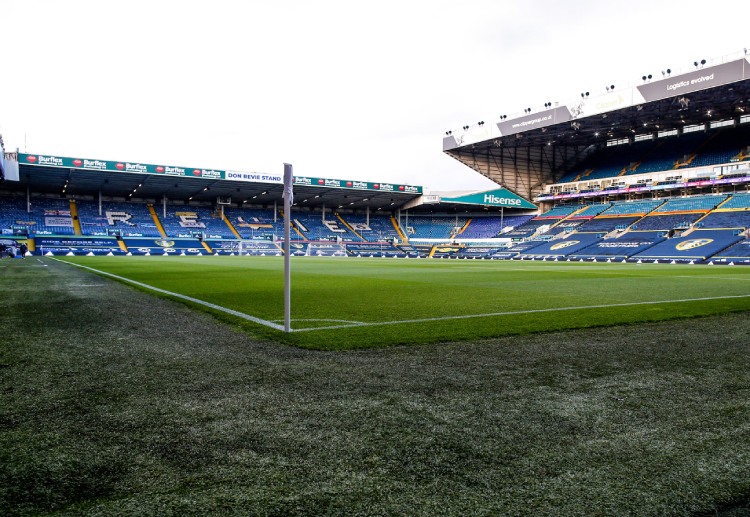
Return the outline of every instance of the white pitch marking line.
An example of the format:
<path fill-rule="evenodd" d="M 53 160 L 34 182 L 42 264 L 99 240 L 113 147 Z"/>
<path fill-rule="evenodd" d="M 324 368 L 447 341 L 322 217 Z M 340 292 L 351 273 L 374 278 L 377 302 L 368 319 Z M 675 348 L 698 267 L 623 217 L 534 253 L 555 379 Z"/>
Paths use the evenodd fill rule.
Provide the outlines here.
<path fill-rule="evenodd" d="M 302 319 L 292 318 L 292 321 L 297 322 L 319 322 L 323 321 L 330 322 L 340 322 L 354 324 L 366 324 L 366 322 L 362 322 L 353 320 L 335 319 L 320 319 L 312 318 Z M 274 321 L 284 321 L 282 320 L 271 320 Z"/>
<path fill-rule="evenodd" d="M 715 279 L 731 281 L 750 281 L 750 278 L 746 278 L 730 276 L 723 277 L 721 276 L 713 276 L 691 275 L 682 275 L 674 277 L 678 278 L 703 279 Z"/>
<path fill-rule="evenodd" d="M 292 332 L 305 332 L 319 330 L 329 330 L 356 327 L 379 326 L 428 322 L 453 320 L 514 315 L 563 311 L 596 309 L 645 305 L 654 305 L 672 303 L 681 303 L 699 301 L 709 301 L 727 299 L 750 298 L 750 294 L 745 295 L 733 295 L 714 297 L 668 300 L 634 302 L 613 304 L 582 306 L 564 307 L 503 312 L 467 315 L 438 317 L 430 318 L 365 323 L 301 329 L 293 329 Z"/>
<path fill-rule="evenodd" d="M 226 313 L 278 330 L 285 331 L 284 326 L 230 309 L 181 294 L 172 292 L 152 286 L 130 279 L 85 266 L 50 257 L 53 260 L 84 269 L 92 271 L 99 274 L 127 282 L 150 290 L 185 300 Z"/>

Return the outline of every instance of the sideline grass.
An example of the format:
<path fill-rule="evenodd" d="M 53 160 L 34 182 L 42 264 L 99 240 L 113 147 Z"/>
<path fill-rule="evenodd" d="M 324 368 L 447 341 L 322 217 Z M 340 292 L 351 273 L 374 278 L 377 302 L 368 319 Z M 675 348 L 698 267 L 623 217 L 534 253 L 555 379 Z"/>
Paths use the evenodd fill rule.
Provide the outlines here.
<path fill-rule="evenodd" d="M 0 358 L 0 515 L 247 515 L 290 516 L 355 515 L 538 515 L 724 515 L 746 515 L 750 506 L 750 320 L 745 312 L 698 319 L 496 338 L 486 341 L 341 352 L 310 351 L 254 340 L 203 314 L 57 262 L 31 260 L 0 263 L 4 295 L 0 300 L 0 326 L 5 332 Z"/>
<path fill-rule="evenodd" d="M 672 319 L 750 310 L 750 268 L 673 265 L 543 262 L 352 259 L 304 257 L 292 260 L 292 329 L 302 331 L 288 335 L 218 313 L 222 319 L 233 320 L 256 335 L 305 347 L 324 349 L 360 348 L 486 338 L 507 335 Z M 277 257 L 65 257 L 65 261 L 89 267 L 235 310 L 261 319 L 283 324 L 283 261 Z"/>

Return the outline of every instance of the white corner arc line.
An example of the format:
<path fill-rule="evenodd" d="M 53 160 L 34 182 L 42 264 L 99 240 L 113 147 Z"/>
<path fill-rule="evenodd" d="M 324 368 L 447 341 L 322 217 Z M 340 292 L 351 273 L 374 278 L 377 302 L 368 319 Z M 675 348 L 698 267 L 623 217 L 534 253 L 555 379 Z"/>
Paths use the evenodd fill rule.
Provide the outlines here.
<path fill-rule="evenodd" d="M 278 330 L 284 331 L 284 326 L 224 307 L 201 300 L 177 293 L 169 291 L 110 273 L 86 266 L 73 263 L 51 257 L 48 257 L 53 260 L 80 268 L 136 285 L 140 287 L 170 296 L 181 299 L 216 310 Z"/>

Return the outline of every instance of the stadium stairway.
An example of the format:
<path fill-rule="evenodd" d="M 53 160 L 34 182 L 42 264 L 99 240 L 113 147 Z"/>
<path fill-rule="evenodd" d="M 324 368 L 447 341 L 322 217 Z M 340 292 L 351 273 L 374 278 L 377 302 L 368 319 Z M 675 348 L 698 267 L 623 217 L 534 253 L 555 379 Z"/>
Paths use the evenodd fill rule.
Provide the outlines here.
<path fill-rule="evenodd" d="M 223 221 L 232 232 L 234 234 L 237 239 L 242 240 L 242 237 L 231 222 L 228 217 L 224 214 L 222 209 L 222 212 L 221 217 Z"/>
<path fill-rule="evenodd" d="M 472 218 L 468 218 L 466 222 L 458 231 L 454 236 L 455 237 L 456 237 L 464 233 L 464 231 L 468 228 L 471 223 L 473 219 Z"/>
<path fill-rule="evenodd" d="M 397 232 L 401 239 L 403 243 L 408 243 L 408 239 L 400 227 L 397 220 L 396 220 L 394 216 L 391 216 L 390 219 L 392 224 L 394 228 Z"/>
<path fill-rule="evenodd" d="M 118 239 L 117 241 L 118 245 L 122 251 L 123 250 L 126 253 L 130 252 L 129 251 L 125 243 L 122 239 Z"/>
<path fill-rule="evenodd" d="M 202 246 L 206 249 L 208 253 L 212 254 L 214 253 L 210 246 L 204 241 L 201 241 Z"/>
<path fill-rule="evenodd" d="M 74 234 L 78 236 L 82 235 L 82 231 L 80 222 L 77 208 L 77 204 L 75 200 L 71 198 L 70 203 L 70 213 L 74 228 Z"/>
<path fill-rule="evenodd" d="M 167 238 L 167 234 L 154 208 L 153 204 L 149 203 L 147 206 L 149 211 L 158 230 L 163 238 Z"/>
<path fill-rule="evenodd" d="M 337 213 L 335 214 L 337 218 L 346 228 L 363 241 L 367 240 L 360 234 L 346 221 L 343 218 L 340 214 Z"/>

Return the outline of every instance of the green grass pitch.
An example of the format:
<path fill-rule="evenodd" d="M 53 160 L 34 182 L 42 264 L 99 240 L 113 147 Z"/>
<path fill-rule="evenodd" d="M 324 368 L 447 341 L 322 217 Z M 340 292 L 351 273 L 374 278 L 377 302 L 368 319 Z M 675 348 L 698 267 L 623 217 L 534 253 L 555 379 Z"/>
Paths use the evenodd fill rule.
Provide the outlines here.
<path fill-rule="evenodd" d="M 292 332 L 287 335 L 277 328 L 283 324 L 283 259 L 276 257 L 150 257 L 67 257 L 61 260 L 162 290 L 190 298 L 187 302 L 243 326 L 250 334 L 308 348 L 327 349 L 364 348 L 486 338 L 527 333 L 664 320 L 750 310 L 750 268 L 690 265 L 452 260 L 386 259 L 308 257 L 292 258 Z M 228 310 L 249 316 L 250 320 L 225 312 Z M 207 308 L 198 302 L 216 305 Z"/>
<path fill-rule="evenodd" d="M 190 515 L 339 516 L 361 515 L 458 516 L 664 515 L 734 517 L 750 513 L 750 321 L 747 308 L 750 269 L 740 267 L 423 260 L 305 258 L 293 259 L 293 329 L 289 336 L 273 328 L 281 317 L 283 261 L 275 257 L 137 257 L 0 260 L 0 327 L 5 331 L 0 363 L 0 515 Z M 133 280 L 114 282 L 67 263 L 74 263 Z M 176 293 L 156 296 L 132 287 L 134 280 Z M 646 323 L 639 320 L 684 317 L 709 312 L 732 314 Z M 283 345 L 280 341 L 312 348 L 371 347 L 366 350 L 322 351 Z M 443 341 L 432 345 L 387 347 L 386 344 Z M 195 298 L 186 305 L 170 301 L 177 295 Z M 548 329 L 592 325 L 599 327 L 543 332 Z M 469 337 L 517 333 L 483 340 Z"/>

